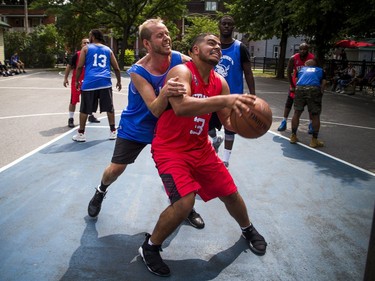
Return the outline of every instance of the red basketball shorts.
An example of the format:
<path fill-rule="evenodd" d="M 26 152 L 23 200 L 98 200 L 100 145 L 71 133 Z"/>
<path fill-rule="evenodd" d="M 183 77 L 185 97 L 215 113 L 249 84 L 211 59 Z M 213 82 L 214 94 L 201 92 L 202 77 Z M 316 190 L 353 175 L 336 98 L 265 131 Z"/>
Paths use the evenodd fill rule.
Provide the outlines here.
<path fill-rule="evenodd" d="M 238 190 L 229 172 L 215 152 L 212 147 L 208 149 L 177 153 L 172 151 L 159 152 L 157 153 L 153 152 L 153 157 L 160 176 L 163 182 L 167 194 L 172 203 L 192 192 L 198 194 L 205 202 L 218 197 L 228 196 Z"/>

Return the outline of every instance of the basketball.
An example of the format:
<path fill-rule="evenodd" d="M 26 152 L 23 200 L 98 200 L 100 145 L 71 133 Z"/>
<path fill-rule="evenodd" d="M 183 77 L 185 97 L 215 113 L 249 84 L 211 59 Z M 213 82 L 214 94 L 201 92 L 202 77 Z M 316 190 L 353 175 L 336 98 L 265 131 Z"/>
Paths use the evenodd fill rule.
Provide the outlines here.
<path fill-rule="evenodd" d="M 272 123 L 272 112 L 267 102 L 257 96 L 254 103 L 254 107 L 250 107 L 250 111 L 244 113 L 240 117 L 233 109 L 230 117 L 232 127 L 237 134 L 245 138 L 258 138 L 264 135 L 269 129 Z"/>

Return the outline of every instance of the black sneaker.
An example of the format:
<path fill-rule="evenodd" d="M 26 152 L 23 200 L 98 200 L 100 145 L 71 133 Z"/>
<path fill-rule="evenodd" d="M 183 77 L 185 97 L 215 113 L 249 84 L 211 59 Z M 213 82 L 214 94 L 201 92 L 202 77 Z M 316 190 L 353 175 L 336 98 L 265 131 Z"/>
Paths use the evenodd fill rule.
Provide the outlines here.
<path fill-rule="evenodd" d="M 148 244 L 148 241 L 151 236 L 150 234 L 146 233 L 146 237 L 144 242 L 140 248 L 139 249 L 139 253 L 141 256 L 148 270 L 156 275 L 164 277 L 170 276 L 170 271 L 169 267 L 165 264 L 160 255 L 160 251 L 162 251 L 161 246 L 162 245 L 152 245 L 152 246 Z"/>
<path fill-rule="evenodd" d="M 246 239 L 249 245 L 250 250 L 255 254 L 258 255 L 263 255 L 267 252 L 266 251 L 267 244 L 263 236 L 259 234 L 253 225 L 252 225 L 244 231 L 242 231 L 242 237 Z"/>
<path fill-rule="evenodd" d="M 98 216 L 99 212 L 100 212 L 103 199 L 104 199 L 107 192 L 102 192 L 97 189 L 96 189 L 95 193 L 88 205 L 88 213 L 90 217 L 94 217 Z"/>
<path fill-rule="evenodd" d="M 201 216 L 193 209 L 192 210 L 187 218 L 187 221 L 194 227 L 199 229 L 203 229 L 205 225 L 205 224 Z"/>
<path fill-rule="evenodd" d="M 73 118 L 69 118 L 68 121 L 68 127 L 72 128 L 76 127 L 74 125 L 74 119 Z"/>
<path fill-rule="evenodd" d="M 100 123 L 100 119 L 99 121 L 94 115 L 90 115 L 88 119 L 90 121 L 88 122 L 95 123 Z"/>

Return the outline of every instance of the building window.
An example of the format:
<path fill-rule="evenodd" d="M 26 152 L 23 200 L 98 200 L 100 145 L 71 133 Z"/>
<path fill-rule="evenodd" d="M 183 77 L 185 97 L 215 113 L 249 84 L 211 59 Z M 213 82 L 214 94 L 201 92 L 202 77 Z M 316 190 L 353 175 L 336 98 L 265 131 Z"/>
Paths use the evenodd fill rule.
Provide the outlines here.
<path fill-rule="evenodd" d="M 217 11 L 217 1 L 206 1 L 205 4 L 205 11 Z"/>
<path fill-rule="evenodd" d="M 254 57 L 254 46 L 250 46 L 250 56 L 253 57 Z"/>
<path fill-rule="evenodd" d="M 278 58 L 279 56 L 279 46 L 278 45 L 274 45 L 273 50 L 274 57 L 273 55 L 274 58 Z"/>
<path fill-rule="evenodd" d="M 299 44 L 295 44 L 293 48 L 294 48 L 293 53 L 294 54 L 298 53 L 299 51 Z"/>

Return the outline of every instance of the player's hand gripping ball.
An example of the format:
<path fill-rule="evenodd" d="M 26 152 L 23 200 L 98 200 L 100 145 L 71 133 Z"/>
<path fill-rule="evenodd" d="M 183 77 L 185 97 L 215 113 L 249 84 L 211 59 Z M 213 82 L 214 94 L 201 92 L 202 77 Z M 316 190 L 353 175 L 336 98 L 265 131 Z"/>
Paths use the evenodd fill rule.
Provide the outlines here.
<path fill-rule="evenodd" d="M 248 138 L 258 138 L 264 135 L 269 129 L 272 123 L 272 112 L 267 102 L 257 96 L 254 103 L 254 107 L 250 107 L 250 112 L 243 112 L 242 116 L 240 116 L 233 110 L 232 110 L 230 118 L 232 126 L 236 133 L 243 137 Z"/>

